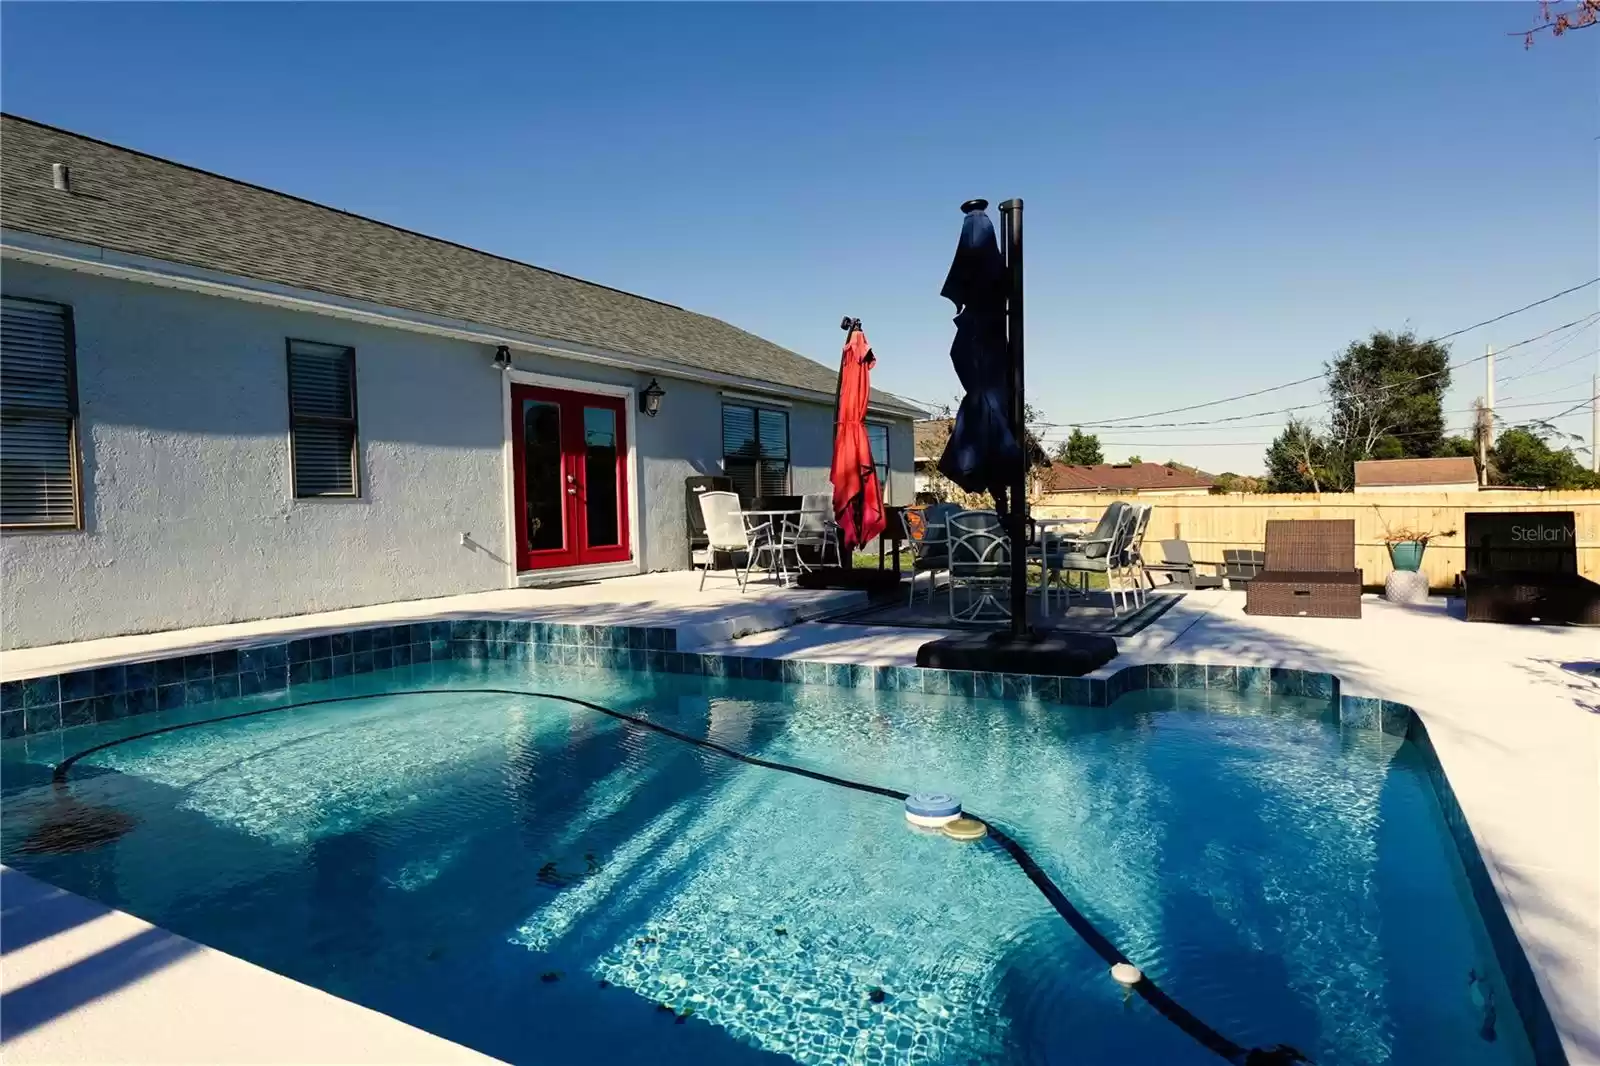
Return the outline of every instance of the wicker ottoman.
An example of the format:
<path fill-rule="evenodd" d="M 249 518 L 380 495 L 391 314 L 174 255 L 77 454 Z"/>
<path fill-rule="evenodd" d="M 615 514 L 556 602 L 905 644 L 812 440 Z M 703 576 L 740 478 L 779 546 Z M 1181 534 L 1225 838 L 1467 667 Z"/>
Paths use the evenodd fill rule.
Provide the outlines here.
<path fill-rule="evenodd" d="M 1361 618 L 1361 575 L 1359 571 L 1276 571 L 1266 570 L 1257 575 L 1247 586 L 1245 612 L 1254 615 L 1319 617 L 1324 618 Z"/>

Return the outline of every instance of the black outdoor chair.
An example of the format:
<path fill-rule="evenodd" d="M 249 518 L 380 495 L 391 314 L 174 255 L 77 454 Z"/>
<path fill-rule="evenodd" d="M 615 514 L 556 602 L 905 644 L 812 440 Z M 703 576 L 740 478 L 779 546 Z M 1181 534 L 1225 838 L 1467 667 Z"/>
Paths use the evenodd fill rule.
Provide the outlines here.
<path fill-rule="evenodd" d="M 1238 549 L 1224 549 L 1223 554 L 1223 562 L 1222 575 L 1230 589 L 1241 589 L 1246 587 L 1250 581 L 1266 567 L 1266 551 Z"/>
<path fill-rule="evenodd" d="M 1578 573 L 1575 514 L 1570 511 L 1553 512 L 1469 512 L 1465 515 L 1466 569 L 1463 578 L 1467 621 L 1523 623 L 1600 625 L 1600 585 Z"/>
<path fill-rule="evenodd" d="M 1220 574 L 1199 573 L 1198 566 L 1218 567 L 1215 563 L 1195 563 L 1186 542 L 1180 539 L 1160 541 L 1164 562 L 1156 564 L 1146 563 L 1143 567 L 1146 574 L 1161 573 L 1166 575 L 1168 585 L 1188 589 L 1218 589 L 1224 587 L 1224 577 Z"/>

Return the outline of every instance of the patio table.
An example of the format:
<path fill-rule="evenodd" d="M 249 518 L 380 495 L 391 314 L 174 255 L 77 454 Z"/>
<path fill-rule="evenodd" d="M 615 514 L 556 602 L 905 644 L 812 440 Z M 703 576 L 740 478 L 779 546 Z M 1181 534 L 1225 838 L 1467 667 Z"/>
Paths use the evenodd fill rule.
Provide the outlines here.
<path fill-rule="evenodd" d="M 779 584 L 788 583 L 789 575 L 784 560 L 783 538 L 785 530 L 792 529 L 797 537 L 800 516 L 805 513 L 828 513 L 819 509 L 807 509 L 800 507 L 774 509 L 742 510 L 739 515 L 746 520 L 746 529 L 753 530 L 759 527 L 768 527 L 768 536 L 773 536 L 772 526 L 777 526 L 775 543 L 779 544 Z M 787 546 L 795 551 L 795 557 L 801 569 L 809 569 L 799 557 L 797 544 L 791 543 Z M 752 524 L 748 519 L 760 519 Z M 792 524 L 787 520 L 794 519 Z"/>
<path fill-rule="evenodd" d="M 1058 526 L 1093 526 L 1098 520 L 1093 518 L 1046 517 L 1032 519 L 1039 532 L 1039 540 L 1041 552 L 1040 596 L 1040 617 L 1048 617 L 1048 597 L 1047 593 L 1048 569 L 1044 555 L 1044 549 L 1048 542 L 1050 528 Z"/>

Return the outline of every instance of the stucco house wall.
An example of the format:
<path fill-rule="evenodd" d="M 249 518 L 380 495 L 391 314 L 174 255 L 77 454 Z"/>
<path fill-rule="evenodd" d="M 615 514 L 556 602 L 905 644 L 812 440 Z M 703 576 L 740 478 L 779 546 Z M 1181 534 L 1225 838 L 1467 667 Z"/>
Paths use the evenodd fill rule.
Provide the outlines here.
<path fill-rule="evenodd" d="M 507 525 L 504 384 L 488 346 L 242 301 L 8 260 L 1 279 L 5 294 L 70 304 L 75 322 L 84 530 L 0 536 L 0 647 L 18 647 L 486 590 L 515 584 Z M 638 569 L 672 569 L 686 566 L 683 478 L 721 471 L 721 389 L 687 379 L 662 379 L 667 395 L 658 418 L 636 417 Z M 289 472 L 286 338 L 355 347 L 362 495 L 359 500 L 295 500 Z M 792 491 L 827 491 L 833 411 L 817 403 L 790 403 Z M 619 368 L 517 352 L 516 370 L 643 389 L 650 376 Z M 891 428 L 892 492 L 910 494 L 911 430 L 907 420 Z"/>

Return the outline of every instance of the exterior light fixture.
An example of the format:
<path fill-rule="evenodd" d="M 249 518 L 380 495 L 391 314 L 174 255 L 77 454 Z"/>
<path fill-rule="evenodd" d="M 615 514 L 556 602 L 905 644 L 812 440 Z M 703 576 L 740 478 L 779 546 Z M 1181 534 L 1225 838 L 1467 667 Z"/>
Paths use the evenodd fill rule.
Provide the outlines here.
<path fill-rule="evenodd" d="M 654 377 L 648 385 L 639 395 L 639 408 L 642 413 L 653 418 L 659 413 L 662 399 L 666 393 Z"/>
<path fill-rule="evenodd" d="M 496 348 L 494 358 L 492 364 L 496 369 L 503 371 L 511 370 L 512 362 L 510 352 L 508 346 L 501 345 Z"/>

